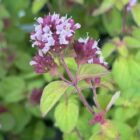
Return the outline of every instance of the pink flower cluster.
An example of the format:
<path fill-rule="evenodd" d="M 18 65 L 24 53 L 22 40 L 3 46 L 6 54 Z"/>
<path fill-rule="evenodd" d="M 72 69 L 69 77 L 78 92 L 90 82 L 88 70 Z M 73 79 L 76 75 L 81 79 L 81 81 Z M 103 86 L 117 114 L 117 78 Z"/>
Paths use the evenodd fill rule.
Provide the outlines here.
<path fill-rule="evenodd" d="M 61 49 L 65 48 L 70 42 L 72 39 L 74 35 L 75 31 L 81 27 L 79 23 L 77 23 L 75 24 L 74 20 L 71 18 L 67 18 L 67 16 L 63 17 L 60 17 L 60 15 L 54 13 L 53 15 L 49 15 L 42 18 L 41 17 L 37 18 L 37 25 L 35 25 L 35 31 L 33 31 L 31 35 L 31 39 L 33 42 L 33 47 L 36 46 L 45 54 L 49 51 L 51 50 L 55 52 L 61 51 Z"/>
<path fill-rule="evenodd" d="M 107 66 L 107 64 L 104 60 L 103 55 L 102 57 L 102 53 L 99 47 L 98 46 L 98 42 L 95 40 L 91 39 L 88 37 L 86 38 L 81 38 L 77 41 L 75 41 L 74 48 L 77 55 L 76 58 L 79 63 L 88 63 L 92 64 L 93 63 L 100 64 L 104 66 Z"/>
<path fill-rule="evenodd" d="M 33 57 L 32 61 L 30 61 L 30 65 L 33 65 L 36 73 L 44 73 L 52 69 L 55 69 L 57 66 L 55 62 L 54 61 L 53 57 L 49 54 L 43 55 L 45 54 L 37 54 L 37 55 Z"/>
<path fill-rule="evenodd" d="M 98 42 L 88 37 L 86 38 L 81 38 L 77 41 L 73 41 L 73 38 L 76 30 L 80 28 L 82 26 L 78 23 L 75 23 L 73 19 L 71 18 L 67 18 L 67 16 L 63 17 L 60 17 L 60 15 L 54 13 L 53 15 L 49 15 L 42 18 L 40 17 L 36 19 L 37 21 L 37 25 L 35 25 L 35 29 L 31 34 L 31 39 L 33 43 L 32 46 L 37 48 L 38 52 L 36 56 L 35 55 L 30 63 L 30 65 L 34 66 L 36 72 L 39 73 L 44 73 L 48 71 L 53 71 L 53 69 L 57 68 L 57 64 L 55 63 L 54 58 L 58 52 L 58 55 L 63 49 L 69 46 L 72 46 L 75 51 L 76 55 L 76 59 L 78 63 L 93 63 L 100 64 L 107 67 L 107 63 L 105 62 L 100 49 L 97 45 L 98 45 Z"/>

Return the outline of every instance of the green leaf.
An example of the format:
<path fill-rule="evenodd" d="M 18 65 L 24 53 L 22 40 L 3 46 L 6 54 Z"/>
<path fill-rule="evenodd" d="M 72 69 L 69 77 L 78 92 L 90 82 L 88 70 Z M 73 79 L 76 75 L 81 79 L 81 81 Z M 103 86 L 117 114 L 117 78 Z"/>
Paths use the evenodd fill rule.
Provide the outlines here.
<path fill-rule="evenodd" d="M 63 140 L 78 140 L 79 139 L 76 133 L 75 131 L 75 133 L 73 132 L 71 133 L 65 133 L 63 136 Z"/>
<path fill-rule="evenodd" d="M 124 41 L 127 47 L 134 48 L 140 48 L 140 41 L 137 39 L 129 36 L 125 36 L 124 39 Z"/>
<path fill-rule="evenodd" d="M 3 27 L 4 27 L 3 22 L 4 21 L 0 20 L 0 31 L 2 31 Z"/>
<path fill-rule="evenodd" d="M 136 4 L 138 5 L 133 6 L 132 10 L 132 14 L 135 21 L 138 26 L 140 26 L 140 4 Z"/>
<path fill-rule="evenodd" d="M 100 77 L 107 75 L 109 72 L 106 68 L 98 64 L 84 64 L 80 66 L 80 68 L 78 78 L 79 81 L 83 79 L 91 78 Z"/>
<path fill-rule="evenodd" d="M 102 93 L 100 95 L 99 93 L 97 97 L 99 102 L 99 103 L 101 107 L 101 108 L 105 110 L 108 104 L 111 99 L 111 95 L 110 94 Z"/>
<path fill-rule="evenodd" d="M 114 119 L 118 121 L 123 122 L 128 120 L 135 116 L 138 112 L 139 111 L 133 108 L 134 107 L 130 108 L 122 108 L 120 107 L 116 109 L 114 115 Z"/>
<path fill-rule="evenodd" d="M 24 93 L 25 87 L 25 83 L 23 79 L 19 77 L 14 76 L 10 76 L 8 77 L 7 77 L 4 79 L 3 80 L 0 84 L 0 90 L 1 88 L 0 92 L 0 96 L 4 99 L 5 102 L 9 102 L 9 103 L 13 102 L 17 102 L 21 100 L 25 97 Z"/>
<path fill-rule="evenodd" d="M 75 100 L 69 99 L 67 100 L 69 101 L 63 101 L 59 103 L 55 110 L 55 114 L 56 126 L 57 126 L 62 130 L 60 131 L 66 132 L 67 132 L 67 133 L 72 131 L 76 125 L 77 121 L 78 121 L 79 111 L 78 105 Z"/>
<path fill-rule="evenodd" d="M 128 58 L 118 57 L 120 58 L 116 59 L 115 63 L 114 61 L 112 72 L 113 76 L 114 79 L 121 89 L 127 89 L 133 86 L 133 87 L 138 88 L 139 86 L 140 74 L 139 76 L 140 71 L 140 67 L 139 62 L 138 62 L 134 60 L 133 56 L 129 56 Z"/>
<path fill-rule="evenodd" d="M 4 138 L 2 134 L 0 134 L 0 140 L 4 140 Z"/>
<path fill-rule="evenodd" d="M 27 110 L 34 116 L 37 117 L 41 117 L 41 115 L 39 105 L 37 105 L 35 106 L 29 103 L 27 103 L 26 106 Z"/>
<path fill-rule="evenodd" d="M 119 137 L 118 129 L 116 127 L 113 122 L 109 121 L 106 121 L 106 124 L 105 122 L 102 126 L 101 124 L 101 129 L 99 133 L 94 133 L 93 131 L 93 134 L 89 140 L 117 140 Z"/>
<path fill-rule="evenodd" d="M 17 134 L 18 133 L 22 131 L 23 131 L 23 130 L 30 121 L 31 119 L 31 115 L 26 109 L 24 106 L 20 106 L 18 105 L 17 107 L 17 104 L 12 104 L 14 105 L 11 105 L 8 107 L 15 120 L 16 123 L 12 131 L 12 132 Z"/>
<path fill-rule="evenodd" d="M 84 4 L 84 0 L 75 0 L 73 1 L 80 4 Z"/>
<path fill-rule="evenodd" d="M 16 58 L 15 63 L 16 67 L 22 71 L 26 71 L 25 72 L 33 70 L 32 69 L 32 68 L 29 64 L 29 63 L 31 60 L 31 58 L 29 54 L 24 52 L 19 52 L 17 56 L 17 60 Z"/>
<path fill-rule="evenodd" d="M 82 107 L 80 110 L 79 118 L 77 124 L 77 128 L 81 133 L 82 136 L 86 139 L 87 139 L 91 136 L 92 132 L 92 130 L 93 126 L 89 125 L 89 120 L 91 120 L 93 116 L 91 116 L 93 115 L 89 113 L 85 107 Z"/>
<path fill-rule="evenodd" d="M 41 10 L 43 6 L 47 3 L 48 0 L 34 0 L 33 3 L 32 8 L 32 12 L 35 14 Z"/>
<path fill-rule="evenodd" d="M 42 115 L 45 116 L 54 106 L 65 92 L 66 90 L 69 86 L 68 84 L 62 81 L 55 81 L 53 82 L 52 82 L 48 85 L 46 86 L 43 92 L 41 99 L 40 107 Z"/>
<path fill-rule="evenodd" d="M 119 97 L 120 95 L 120 91 L 119 91 L 115 93 L 112 97 L 109 103 L 106 108 L 106 111 L 110 111 L 108 110 L 114 105 L 116 101 Z"/>
<path fill-rule="evenodd" d="M 124 6 L 128 4 L 129 0 L 118 0 L 120 1 L 116 0 L 115 0 L 115 4 L 116 8 L 119 8 L 117 9 L 121 10 L 125 7 Z"/>
<path fill-rule="evenodd" d="M 93 134 L 90 138 L 89 140 L 111 140 L 109 139 L 103 135 L 101 134 Z"/>
<path fill-rule="evenodd" d="M 114 124 L 118 129 L 120 135 L 120 139 L 123 140 L 130 140 L 128 139 L 132 136 L 132 132 L 133 132 L 131 127 L 129 125 L 119 121 L 113 121 Z M 125 114 L 124 112 L 123 114 Z M 133 139 L 132 138 L 132 140 L 133 140 Z"/>
<path fill-rule="evenodd" d="M 121 33 L 122 29 L 122 16 L 120 12 L 119 10 L 118 12 L 118 10 L 114 8 L 115 9 L 110 10 L 108 13 L 104 14 L 102 20 L 103 18 L 103 24 L 107 32 L 112 36 L 119 35 Z"/>
<path fill-rule="evenodd" d="M 33 134 L 34 132 L 33 139 L 36 140 L 43 140 L 45 135 L 45 133 L 47 130 L 45 124 L 44 125 L 43 121 L 39 120 L 41 121 L 39 121 L 35 124 L 35 128 Z"/>
<path fill-rule="evenodd" d="M 114 140 L 119 138 L 119 134 L 118 129 L 114 123 L 115 122 L 110 121 L 107 121 L 106 123 L 102 125 L 102 133 L 107 137 L 108 137 L 109 140 Z"/>
<path fill-rule="evenodd" d="M 0 4 L 0 19 L 7 18 L 9 18 L 9 14 L 7 10 L 4 6 Z"/>
<path fill-rule="evenodd" d="M 6 112 L 8 113 L 4 113 L 0 114 L 0 129 L 3 131 L 11 131 L 15 125 L 15 121 L 13 117 L 10 113 Z"/>
<path fill-rule="evenodd" d="M 112 52 L 116 50 L 116 46 L 112 43 L 107 43 L 103 46 L 102 51 L 102 53 L 105 58 L 111 55 L 111 53 L 114 53 Z"/>
<path fill-rule="evenodd" d="M 0 71 L 0 79 L 4 78 L 7 72 L 1 64 Z"/>
<path fill-rule="evenodd" d="M 134 38 L 139 39 L 140 41 L 140 28 L 136 27 L 134 27 L 133 30 L 132 34 Z"/>
<path fill-rule="evenodd" d="M 19 0 L 21 1 L 17 0 L 8 1 L 10 0 L 4 0 L 3 2 L 6 6 L 6 7 L 11 15 L 12 14 L 13 14 L 17 16 L 21 10 L 26 10 L 24 9 L 28 8 L 30 2 L 28 1 L 30 0 Z"/>
<path fill-rule="evenodd" d="M 116 103 L 116 105 L 126 107 L 126 111 L 128 107 L 129 108 L 133 108 L 135 111 L 137 107 L 138 109 L 140 106 L 139 97 L 140 99 L 140 91 L 139 87 L 135 88 L 133 88 L 133 86 L 121 92 L 121 99 L 120 97 Z M 131 103 L 130 101 L 131 99 Z"/>
<path fill-rule="evenodd" d="M 77 65 L 74 59 L 75 58 L 67 57 L 66 57 L 65 61 L 68 66 L 71 70 L 76 71 L 77 69 Z"/>
<path fill-rule="evenodd" d="M 117 59 L 116 60 L 113 65 L 113 69 L 112 71 L 113 77 L 116 82 L 122 89 L 127 88 L 129 88 L 132 84 L 131 75 L 129 69 L 129 67 L 127 59 L 120 57 Z"/>
<path fill-rule="evenodd" d="M 102 14 L 106 12 L 113 7 L 115 0 L 103 0 L 103 2 L 102 2 L 100 7 L 93 12 L 93 15 L 96 16 L 100 14 Z"/>

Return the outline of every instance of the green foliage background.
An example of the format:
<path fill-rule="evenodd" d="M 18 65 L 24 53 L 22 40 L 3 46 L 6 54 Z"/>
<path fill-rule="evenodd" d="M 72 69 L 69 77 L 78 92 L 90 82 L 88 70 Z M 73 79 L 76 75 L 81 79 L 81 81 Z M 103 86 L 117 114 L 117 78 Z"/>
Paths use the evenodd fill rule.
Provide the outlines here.
<path fill-rule="evenodd" d="M 128 12 L 125 11 L 125 6 L 128 2 L 128 0 L 0 0 L 0 107 L 2 106 L 6 107 L 8 111 L 2 113 L 0 110 L 0 140 L 57 140 L 61 139 L 68 140 L 79 140 L 76 131 L 66 132 L 64 131 L 71 130 L 71 127 L 60 120 L 62 119 L 64 114 L 71 118 L 70 124 L 75 126 L 80 132 L 86 140 L 98 140 L 102 139 L 109 140 L 115 140 L 116 133 L 119 133 L 119 140 L 140 140 L 140 1 Z M 82 104 L 78 101 L 77 97 L 74 97 L 74 104 L 69 101 L 68 107 L 71 106 L 76 113 L 67 114 L 67 110 L 62 110 L 63 106 L 63 101 L 58 104 L 54 114 L 54 109 L 48 113 L 46 117 L 42 118 L 39 108 L 39 104 L 33 105 L 29 100 L 31 93 L 34 88 L 42 88 L 50 82 L 59 78 L 57 77 L 52 77 L 48 74 L 40 75 L 35 74 L 29 63 L 32 57 L 35 53 L 31 46 L 29 35 L 33 28 L 34 18 L 39 16 L 43 16 L 49 13 L 57 12 L 63 15 L 71 16 L 82 25 L 82 28 L 77 32 L 76 37 L 77 38 L 86 36 L 87 32 L 92 38 L 99 40 L 99 46 L 102 48 L 103 54 L 111 69 L 111 74 L 103 81 L 107 88 L 101 87 L 98 91 L 98 98 L 103 108 L 105 108 L 113 94 L 117 91 L 121 91 L 121 94 L 115 105 L 108 113 L 107 117 L 110 121 L 109 126 L 105 126 L 105 128 L 100 128 L 97 124 L 92 126 L 87 123 L 93 118 L 85 109 Z M 90 102 L 92 99 L 91 90 L 83 90 Z M 8 54 L 1 50 L 6 47 L 8 50 Z M 100 129 L 102 129 L 103 133 L 98 133 Z M 69 65 L 73 69 L 73 63 Z M 58 121 L 57 125 L 55 119 L 57 118 Z M 61 131 L 65 132 L 62 135 Z"/>

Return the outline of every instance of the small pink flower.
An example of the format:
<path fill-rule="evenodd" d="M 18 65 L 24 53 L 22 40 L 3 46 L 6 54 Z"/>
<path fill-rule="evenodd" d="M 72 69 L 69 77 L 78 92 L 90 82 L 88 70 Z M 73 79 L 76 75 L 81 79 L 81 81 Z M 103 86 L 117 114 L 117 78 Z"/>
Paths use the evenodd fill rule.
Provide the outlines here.
<path fill-rule="evenodd" d="M 49 15 L 42 18 L 40 17 L 36 19 L 37 23 L 33 32 L 32 32 L 30 37 L 33 43 L 32 45 L 33 47 L 35 46 L 42 50 L 42 51 L 45 55 L 48 51 L 52 51 L 56 52 L 60 51 L 66 47 L 71 41 L 74 35 L 76 30 L 80 28 L 80 24 L 79 23 L 75 23 L 73 19 L 71 18 L 67 18 L 67 16 L 63 17 L 60 17 L 60 15 L 55 13 L 52 15 L 49 14 Z"/>
<path fill-rule="evenodd" d="M 32 61 L 30 61 L 30 66 L 31 64 L 34 68 L 36 72 L 37 73 L 41 73 L 39 74 L 44 73 L 45 73 L 52 69 L 56 68 L 57 66 L 55 62 L 54 61 L 54 60 L 50 54 L 44 55 L 45 54 L 41 54 L 43 53 L 39 51 L 37 55 L 33 57 Z"/>
<path fill-rule="evenodd" d="M 88 37 L 86 38 L 81 38 L 77 41 L 74 44 L 74 48 L 77 55 L 76 56 L 77 61 L 80 63 L 88 63 L 93 64 L 91 63 L 100 64 L 104 66 L 107 66 L 107 64 L 104 60 L 103 55 L 102 57 L 102 53 L 99 47 L 98 46 L 98 42 L 95 40 L 91 39 Z"/>

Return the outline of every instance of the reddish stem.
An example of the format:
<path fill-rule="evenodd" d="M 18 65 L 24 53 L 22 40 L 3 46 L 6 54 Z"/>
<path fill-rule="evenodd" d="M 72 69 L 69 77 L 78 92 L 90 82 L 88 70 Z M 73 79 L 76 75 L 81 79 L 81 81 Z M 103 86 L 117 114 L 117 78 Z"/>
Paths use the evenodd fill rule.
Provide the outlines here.
<path fill-rule="evenodd" d="M 74 81 L 73 75 L 72 74 L 64 60 L 63 53 L 61 56 L 61 60 L 64 67 L 68 75 L 72 82 Z"/>
<path fill-rule="evenodd" d="M 62 63 L 62 64 L 64 67 L 69 77 L 72 81 L 73 86 L 75 87 L 82 102 L 90 113 L 94 114 L 94 111 L 93 110 L 88 103 L 82 93 L 80 88 L 77 86 L 77 81 L 76 83 L 77 79 L 78 78 L 74 79 L 74 78 L 66 63 L 65 62 L 63 55 L 61 55 L 61 58 L 60 56 Z"/>
<path fill-rule="evenodd" d="M 91 114 L 94 114 L 95 113 L 86 100 L 82 93 L 80 88 L 77 86 L 75 86 L 76 89 L 81 100 L 84 105 Z"/>

